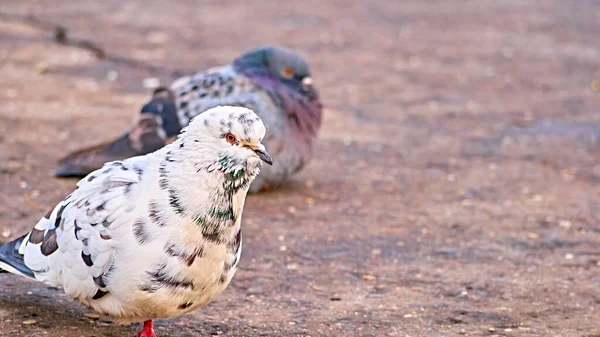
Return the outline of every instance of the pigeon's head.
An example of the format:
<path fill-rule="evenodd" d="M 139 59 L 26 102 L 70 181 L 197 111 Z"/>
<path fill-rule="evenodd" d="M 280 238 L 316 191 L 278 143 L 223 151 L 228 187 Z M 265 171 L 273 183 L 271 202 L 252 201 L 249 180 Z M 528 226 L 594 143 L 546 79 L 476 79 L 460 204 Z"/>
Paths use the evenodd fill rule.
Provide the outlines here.
<path fill-rule="evenodd" d="M 180 138 L 180 147 L 190 155 L 190 160 L 194 162 L 195 168 L 199 171 L 204 169 L 210 172 L 217 170 L 233 176 L 256 175 L 263 161 L 271 166 L 272 160 L 261 142 L 265 134 L 265 128 L 261 119 L 251 110 L 243 107 L 225 106 L 219 106 L 208 110 L 194 118 L 185 129 Z"/>
<path fill-rule="evenodd" d="M 321 124 L 322 108 L 318 93 L 314 87 L 308 64 L 300 55 L 290 50 L 279 47 L 263 47 L 248 52 L 234 61 L 234 66 L 237 71 L 248 77 L 258 86 L 267 92 L 275 104 L 281 108 L 289 120 L 291 132 L 297 132 L 295 137 L 306 138 L 305 143 L 311 144 L 316 137 Z"/>
<path fill-rule="evenodd" d="M 313 85 L 308 64 L 300 55 L 288 49 L 272 46 L 268 46 L 249 51 L 234 61 L 234 65 L 237 70 L 250 77 L 267 77 L 285 85 L 301 93 L 316 95 Z"/>

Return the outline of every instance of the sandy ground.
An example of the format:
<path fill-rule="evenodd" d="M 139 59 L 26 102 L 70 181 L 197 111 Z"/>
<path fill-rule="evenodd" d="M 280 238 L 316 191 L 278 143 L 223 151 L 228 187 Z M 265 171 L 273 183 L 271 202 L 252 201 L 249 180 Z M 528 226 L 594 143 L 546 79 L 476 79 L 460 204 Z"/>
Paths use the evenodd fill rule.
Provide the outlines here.
<path fill-rule="evenodd" d="M 308 58 L 327 110 L 316 157 L 305 171 L 283 189 L 248 198 L 244 215 L 244 251 L 239 270 L 230 287 L 215 302 L 198 311 L 176 319 L 157 321 L 159 336 L 600 336 L 600 227 L 599 223 L 600 133 L 599 94 L 590 89 L 591 81 L 600 78 L 600 3 L 589 1 L 296 1 L 278 5 L 273 1 L 59 1 L 1 0 L 0 19 L 0 233 L 4 241 L 27 232 L 48 209 L 71 191 L 76 181 L 53 178 L 56 160 L 67 152 L 120 134 L 150 95 L 142 84 L 145 78 L 158 77 L 165 84 L 181 74 L 229 62 L 243 51 L 264 44 L 278 44 L 297 49 Z M 139 326 L 118 326 L 103 318 L 96 320 L 83 316 L 88 311 L 57 290 L 7 274 L 0 275 L 0 336 L 133 336 Z M 89 41 L 101 48 L 105 58 L 80 47 L 59 44 L 53 39 L 52 24 L 66 26 L 69 39 Z"/>

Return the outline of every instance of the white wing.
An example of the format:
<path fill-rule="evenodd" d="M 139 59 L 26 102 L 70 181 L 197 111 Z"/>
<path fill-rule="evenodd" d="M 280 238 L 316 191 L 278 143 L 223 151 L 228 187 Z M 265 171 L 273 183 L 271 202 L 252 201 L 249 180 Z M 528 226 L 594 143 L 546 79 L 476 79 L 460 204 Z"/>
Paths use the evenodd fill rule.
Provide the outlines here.
<path fill-rule="evenodd" d="M 106 163 L 102 168 L 91 173 L 77 184 L 77 189 L 56 206 L 52 211 L 39 221 L 23 242 L 20 251 L 24 256 L 24 262 L 34 273 L 36 279 L 49 283 L 62 286 L 67 294 L 81 300 L 93 298 L 98 299 L 106 294 L 106 279 L 110 273 L 116 248 L 120 243 L 119 227 L 132 226 L 134 216 L 133 211 L 139 183 L 142 179 L 147 157 L 141 156 L 121 161 Z"/>

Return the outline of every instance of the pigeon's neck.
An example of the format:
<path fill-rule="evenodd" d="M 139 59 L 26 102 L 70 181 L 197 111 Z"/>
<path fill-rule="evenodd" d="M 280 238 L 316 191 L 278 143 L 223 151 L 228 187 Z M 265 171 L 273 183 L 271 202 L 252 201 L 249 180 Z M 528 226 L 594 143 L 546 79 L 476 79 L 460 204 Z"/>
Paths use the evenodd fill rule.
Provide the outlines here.
<path fill-rule="evenodd" d="M 291 87 L 282 85 L 271 90 L 266 90 L 275 103 L 279 105 L 282 110 L 285 111 L 290 121 L 290 125 L 292 130 L 299 135 L 314 139 L 317 137 L 322 120 L 322 105 L 319 100 L 316 92 L 306 93 L 301 92 Z"/>
<path fill-rule="evenodd" d="M 156 153 L 154 166 L 157 174 L 159 187 L 167 197 L 168 207 L 181 219 L 183 224 L 188 224 L 201 233 L 204 239 L 219 243 L 225 243 L 232 239 L 240 225 L 242 212 L 246 195 L 250 184 L 257 174 L 243 169 L 231 170 L 226 170 L 227 164 L 226 158 L 222 158 L 211 165 L 199 162 L 199 158 L 187 155 L 178 149 L 179 140 Z"/>

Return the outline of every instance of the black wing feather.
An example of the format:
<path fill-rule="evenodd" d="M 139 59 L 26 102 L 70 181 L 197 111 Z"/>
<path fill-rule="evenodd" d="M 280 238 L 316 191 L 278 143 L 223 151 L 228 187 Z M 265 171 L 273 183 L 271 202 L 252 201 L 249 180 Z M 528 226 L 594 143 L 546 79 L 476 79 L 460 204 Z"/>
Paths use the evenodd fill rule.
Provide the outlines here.
<path fill-rule="evenodd" d="M 24 235 L 12 241 L 0 246 L 0 272 L 5 272 L 7 271 L 2 269 L 2 265 L 5 264 L 13 268 L 23 275 L 31 278 L 35 278 L 33 271 L 25 265 L 24 260 L 24 256 L 19 253 L 19 248 L 27 235 Z"/>

